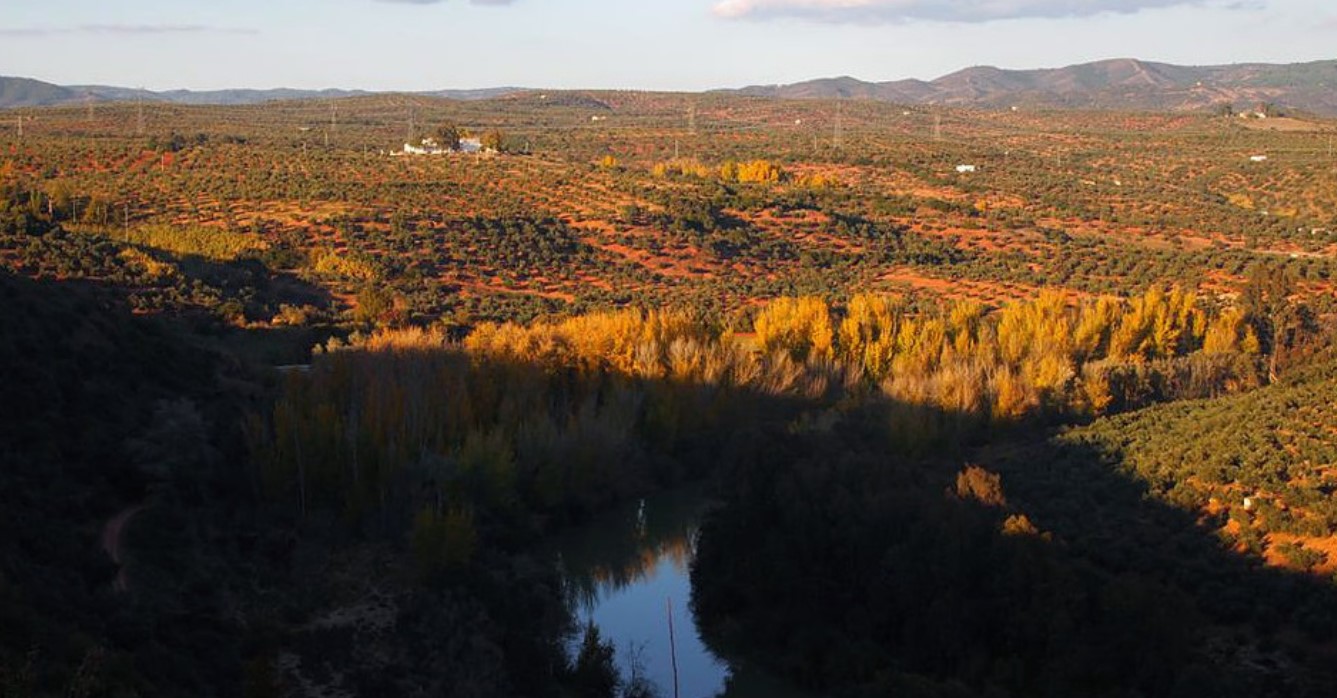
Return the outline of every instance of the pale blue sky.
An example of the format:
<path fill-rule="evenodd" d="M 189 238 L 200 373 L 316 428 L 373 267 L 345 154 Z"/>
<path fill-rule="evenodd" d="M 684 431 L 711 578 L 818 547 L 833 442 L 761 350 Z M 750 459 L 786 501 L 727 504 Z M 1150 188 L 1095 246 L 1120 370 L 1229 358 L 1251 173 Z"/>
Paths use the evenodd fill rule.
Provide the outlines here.
<path fill-rule="evenodd" d="M 1250 61 L 1289 62 L 1336 57 L 1337 3 L 1332 0 L 503 0 L 240 0 L 206 4 L 197 0 L 0 0 L 0 75 L 21 75 L 64 84 L 112 84 L 153 89 L 249 87 L 348 88 L 407 90 L 499 86 L 635 88 L 697 90 L 845 75 L 876 81 L 913 77 L 930 79 L 967 66 L 985 64 L 1016 68 L 1053 67 L 1105 58 L 1131 57 L 1185 64 L 1209 64 Z"/>

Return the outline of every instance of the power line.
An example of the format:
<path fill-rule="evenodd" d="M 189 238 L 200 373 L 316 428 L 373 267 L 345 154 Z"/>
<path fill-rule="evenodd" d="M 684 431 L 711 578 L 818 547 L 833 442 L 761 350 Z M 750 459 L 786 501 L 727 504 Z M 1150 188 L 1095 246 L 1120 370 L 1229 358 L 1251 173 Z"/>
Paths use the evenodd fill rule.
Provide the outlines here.
<path fill-rule="evenodd" d="M 842 135 L 842 128 L 841 115 L 842 103 L 837 100 L 835 117 L 833 127 L 832 145 L 833 149 L 839 149 Z"/>

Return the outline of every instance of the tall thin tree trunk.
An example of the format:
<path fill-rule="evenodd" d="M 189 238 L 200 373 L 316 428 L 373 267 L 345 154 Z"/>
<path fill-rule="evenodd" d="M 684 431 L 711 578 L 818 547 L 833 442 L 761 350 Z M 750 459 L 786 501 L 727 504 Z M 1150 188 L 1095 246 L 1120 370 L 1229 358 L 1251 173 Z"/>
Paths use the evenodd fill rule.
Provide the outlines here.
<path fill-rule="evenodd" d="M 670 639 L 670 644 L 671 662 L 673 681 L 673 692 L 674 698 L 679 698 L 679 686 L 678 671 L 676 659 L 676 645 L 674 633 L 673 608 L 671 597 L 666 597 L 667 604 L 668 624 Z"/>

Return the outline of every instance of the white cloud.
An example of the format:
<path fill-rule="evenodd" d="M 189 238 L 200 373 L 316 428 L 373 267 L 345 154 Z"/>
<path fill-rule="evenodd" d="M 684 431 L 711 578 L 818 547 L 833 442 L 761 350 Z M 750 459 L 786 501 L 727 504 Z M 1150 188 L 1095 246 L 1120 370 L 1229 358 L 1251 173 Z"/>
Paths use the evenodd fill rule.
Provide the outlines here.
<path fill-rule="evenodd" d="M 833 22 L 900 22 L 918 20 L 953 22 L 985 22 L 1004 19 L 1081 17 L 1105 13 L 1131 13 L 1150 8 L 1201 4 L 1203 0 L 718 0 L 712 10 L 717 17 L 733 19 L 765 19 L 779 17 L 794 17 Z"/>

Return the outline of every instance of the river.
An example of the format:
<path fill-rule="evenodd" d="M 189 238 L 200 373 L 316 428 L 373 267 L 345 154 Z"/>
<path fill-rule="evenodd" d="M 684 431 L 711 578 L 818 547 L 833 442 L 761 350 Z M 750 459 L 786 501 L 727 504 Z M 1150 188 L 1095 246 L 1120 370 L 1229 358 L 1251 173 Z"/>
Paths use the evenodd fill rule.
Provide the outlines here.
<path fill-rule="evenodd" d="M 571 610 L 581 624 L 591 620 L 598 626 L 602 638 L 613 643 L 623 678 L 636 673 L 651 681 L 664 698 L 674 697 L 674 659 L 676 655 L 678 697 L 689 698 L 770 696 L 780 698 L 801 695 L 741 660 L 721 657 L 703 641 L 690 608 L 691 587 L 689 571 L 699 519 L 710 504 L 698 489 L 681 488 L 628 504 L 554 539 Z M 669 615 L 672 611 L 673 640 L 670 644 Z"/>

